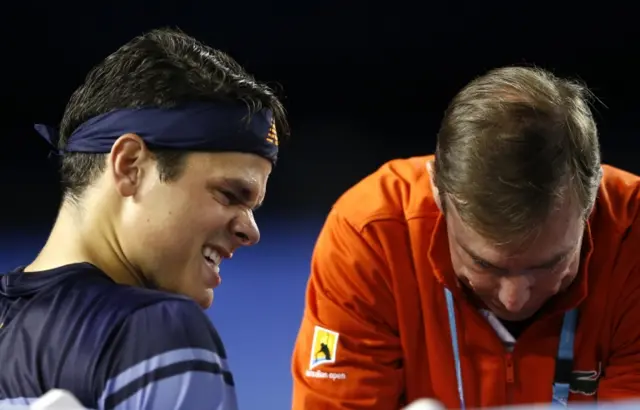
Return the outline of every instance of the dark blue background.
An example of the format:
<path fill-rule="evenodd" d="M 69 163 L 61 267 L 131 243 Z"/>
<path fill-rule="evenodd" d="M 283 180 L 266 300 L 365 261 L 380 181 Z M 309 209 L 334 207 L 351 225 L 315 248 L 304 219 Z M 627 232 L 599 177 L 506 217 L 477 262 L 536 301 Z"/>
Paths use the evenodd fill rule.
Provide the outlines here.
<path fill-rule="evenodd" d="M 467 81 L 491 68 L 507 64 L 535 64 L 564 75 L 583 78 L 601 100 L 596 107 L 605 161 L 639 173 L 637 126 L 640 64 L 637 60 L 638 35 L 636 13 L 613 2 L 545 4 L 541 2 L 376 2 L 331 0 L 320 2 L 208 2 L 191 0 L 171 1 L 47 2 L 36 0 L 4 3 L 0 12 L 2 108 L 0 112 L 0 205 L 0 270 L 28 263 L 42 245 L 55 218 L 60 195 L 55 165 L 47 160 L 47 147 L 31 129 L 34 122 L 58 123 L 69 95 L 82 81 L 89 68 L 132 37 L 157 26 L 176 26 L 217 48 L 229 52 L 259 79 L 282 86 L 293 129 L 292 141 L 284 145 L 281 160 L 270 183 L 266 203 L 257 216 L 263 230 L 263 240 L 256 248 L 239 251 L 234 260 L 223 263 L 223 281 L 211 313 L 228 346 L 243 408 L 287 409 L 290 398 L 290 354 L 301 315 L 310 255 L 315 237 L 332 202 L 349 186 L 391 158 L 427 154 L 433 150 L 439 121 L 448 101 Z"/>

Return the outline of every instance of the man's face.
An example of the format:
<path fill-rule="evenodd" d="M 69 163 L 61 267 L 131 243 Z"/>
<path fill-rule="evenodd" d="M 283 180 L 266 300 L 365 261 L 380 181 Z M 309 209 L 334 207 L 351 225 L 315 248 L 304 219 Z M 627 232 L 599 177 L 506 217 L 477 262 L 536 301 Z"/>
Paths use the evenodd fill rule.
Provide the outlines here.
<path fill-rule="evenodd" d="M 584 223 L 577 208 L 569 203 L 552 213 L 546 222 L 540 226 L 539 234 L 519 247 L 499 245 L 482 237 L 463 223 L 452 203 L 448 202 L 446 220 L 452 264 L 455 272 L 463 284 L 469 287 L 474 293 L 495 315 L 504 320 L 515 321 L 527 319 L 537 312 L 548 299 L 571 284 L 577 273 L 580 262 L 580 253 L 584 228 Z"/>
<path fill-rule="evenodd" d="M 230 257 L 238 247 L 254 245 L 261 238 L 252 212 L 262 203 L 265 196 L 267 180 L 272 168 L 270 162 L 256 155 L 240 153 L 194 153 L 187 156 L 185 169 L 177 181 L 160 182 L 155 164 L 140 167 L 142 176 L 133 196 L 124 201 L 121 213 L 118 236 L 127 261 L 147 279 L 161 289 L 190 297 L 205 309 L 213 302 L 213 289 L 221 283 L 219 268 L 221 260 Z"/>

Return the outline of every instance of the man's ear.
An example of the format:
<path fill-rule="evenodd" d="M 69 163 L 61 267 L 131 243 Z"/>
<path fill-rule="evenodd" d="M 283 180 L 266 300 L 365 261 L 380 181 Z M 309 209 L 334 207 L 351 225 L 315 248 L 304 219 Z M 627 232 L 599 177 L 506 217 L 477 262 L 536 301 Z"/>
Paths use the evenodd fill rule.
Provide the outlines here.
<path fill-rule="evenodd" d="M 589 210 L 590 215 L 593 211 L 595 207 L 597 199 L 597 195 L 600 186 L 604 177 L 604 170 L 601 165 L 598 174 L 598 183 L 594 188 L 595 191 L 593 197 L 592 203 Z"/>
<path fill-rule="evenodd" d="M 121 196 L 126 197 L 135 195 L 139 188 L 145 175 L 145 167 L 153 156 L 142 139 L 136 134 L 129 133 L 121 136 L 114 142 L 108 159 L 116 189 Z"/>
<path fill-rule="evenodd" d="M 435 182 L 435 171 L 434 160 L 429 160 L 426 164 L 427 171 L 430 178 L 430 182 L 434 200 L 437 206 L 442 213 L 443 209 L 440 194 Z"/>

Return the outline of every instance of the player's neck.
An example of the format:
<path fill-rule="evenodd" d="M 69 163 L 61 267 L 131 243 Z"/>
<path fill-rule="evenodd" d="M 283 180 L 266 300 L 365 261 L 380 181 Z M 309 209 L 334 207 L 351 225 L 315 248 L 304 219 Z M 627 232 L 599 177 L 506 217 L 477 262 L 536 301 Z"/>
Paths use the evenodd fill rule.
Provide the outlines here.
<path fill-rule="evenodd" d="M 25 273 L 51 269 L 75 263 L 90 263 L 96 266 L 118 283 L 135 286 L 143 286 L 144 282 L 141 276 L 132 264 L 126 258 L 118 241 L 115 232 L 106 212 L 101 211 L 98 204 L 88 204 L 81 208 L 92 210 L 85 213 L 78 205 L 65 201 L 61 208 L 53 228 L 45 245 L 34 261 L 25 269 Z"/>

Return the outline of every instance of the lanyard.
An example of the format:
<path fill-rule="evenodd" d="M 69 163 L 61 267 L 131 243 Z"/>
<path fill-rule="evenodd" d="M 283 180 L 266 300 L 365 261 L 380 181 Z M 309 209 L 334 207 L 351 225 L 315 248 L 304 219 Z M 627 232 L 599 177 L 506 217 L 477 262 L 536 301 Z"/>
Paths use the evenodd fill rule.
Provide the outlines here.
<path fill-rule="evenodd" d="M 573 351 L 577 318 L 577 310 L 573 309 L 565 313 L 559 343 L 551 401 L 552 407 L 567 407 L 570 388 L 570 378 L 573 365 Z M 449 323 L 452 346 L 455 364 L 455 370 L 457 382 L 457 388 L 460 401 L 460 410 L 466 410 L 459 346 L 459 341 L 456 322 L 455 310 L 452 293 L 445 287 L 445 292 Z"/>

